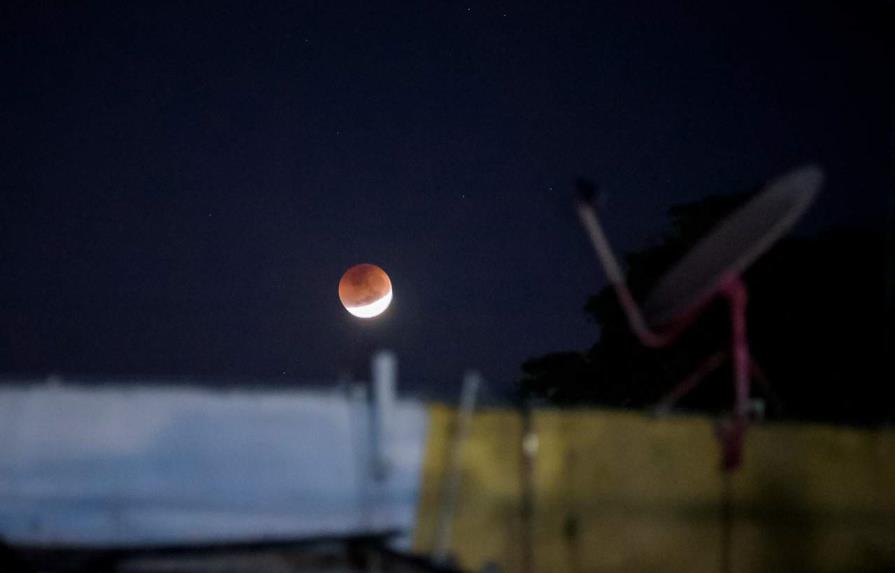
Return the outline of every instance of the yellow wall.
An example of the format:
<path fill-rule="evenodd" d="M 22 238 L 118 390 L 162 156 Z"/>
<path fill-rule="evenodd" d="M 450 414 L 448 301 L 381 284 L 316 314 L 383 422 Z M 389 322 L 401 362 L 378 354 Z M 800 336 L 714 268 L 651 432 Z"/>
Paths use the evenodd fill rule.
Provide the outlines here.
<path fill-rule="evenodd" d="M 540 441 L 534 470 L 533 571 L 658 571 L 715 572 L 721 570 L 723 478 L 718 470 L 718 450 L 709 418 L 690 416 L 653 419 L 637 413 L 595 410 L 543 410 L 534 412 L 533 423 Z M 799 424 L 768 424 L 753 427 L 748 434 L 744 466 L 730 481 L 733 514 L 730 550 L 731 571 L 866 571 L 895 569 L 895 432 Z M 505 571 L 524 571 L 524 526 L 521 516 L 521 416 L 512 410 L 486 410 L 475 415 L 470 436 L 462 451 L 462 482 L 453 526 L 452 551 L 464 568 L 475 570 L 492 561 Z M 441 406 L 432 407 L 415 548 L 424 553 L 431 550 L 455 410 Z"/>

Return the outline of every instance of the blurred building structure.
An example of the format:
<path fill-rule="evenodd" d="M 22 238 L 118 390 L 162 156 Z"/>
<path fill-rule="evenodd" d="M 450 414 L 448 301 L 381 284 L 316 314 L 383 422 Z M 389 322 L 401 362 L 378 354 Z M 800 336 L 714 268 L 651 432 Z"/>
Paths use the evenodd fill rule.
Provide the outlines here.
<path fill-rule="evenodd" d="M 48 381 L 9 381 L 0 388 L 0 538 L 15 549 L 134 548 L 184 546 L 193 548 L 217 544 L 273 544 L 274 559 L 301 562 L 288 544 L 335 538 L 354 548 L 399 533 L 395 547 L 437 557 L 441 566 L 473 571 L 737 571 L 888 571 L 895 565 L 895 430 L 794 423 L 762 423 L 749 434 L 743 469 L 733 475 L 719 472 L 713 420 L 705 416 L 649 417 L 637 412 L 588 409 L 455 408 L 396 397 L 397 359 L 387 352 L 373 359 L 372 383 L 345 382 L 303 389 L 250 386 L 211 387 L 152 383 L 122 385 Z M 406 566 L 433 567 L 400 558 Z"/>
<path fill-rule="evenodd" d="M 726 477 L 720 472 L 712 419 L 704 416 L 647 417 L 640 413 L 602 410 L 534 410 L 530 415 L 537 446 L 534 454 L 531 523 L 523 523 L 523 420 L 519 411 L 492 408 L 476 415 L 462 455 L 463 485 L 454 512 L 451 550 L 463 570 L 478 570 L 494 564 L 504 571 L 594 572 L 599 571 L 733 572 L 766 571 L 891 571 L 895 562 L 895 431 L 790 423 L 764 423 L 750 432 L 743 469 Z M 434 541 L 456 410 L 441 406 L 432 408 L 414 547 L 420 553 L 429 553 Z M 528 527 L 531 531 L 531 565 L 525 564 L 527 550 L 519 541 Z"/>
<path fill-rule="evenodd" d="M 372 534 L 412 530 L 428 414 L 422 403 L 394 398 L 396 362 L 389 353 L 374 357 L 373 383 L 332 384 L 310 389 L 239 386 L 220 388 L 146 382 L 126 385 L 23 381 L 0 386 L 0 537 L 10 543 L 34 545 L 123 545 L 189 543 Z"/>

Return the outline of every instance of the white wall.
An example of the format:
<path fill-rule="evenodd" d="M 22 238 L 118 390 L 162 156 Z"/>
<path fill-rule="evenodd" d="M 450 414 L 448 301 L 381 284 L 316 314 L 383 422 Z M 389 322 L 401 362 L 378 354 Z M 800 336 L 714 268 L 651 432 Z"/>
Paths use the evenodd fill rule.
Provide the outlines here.
<path fill-rule="evenodd" d="M 12 541 L 39 543 L 160 543 L 314 535 L 413 527 L 427 423 L 426 411 L 420 403 L 397 401 L 386 446 L 392 471 L 380 486 L 370 481 L 369 413 L 364 402 L 344 391 L 256 390 L 225 391 L 165 386 L 89 386 L 46 384 L 0 385 L 0 536 Z"/>

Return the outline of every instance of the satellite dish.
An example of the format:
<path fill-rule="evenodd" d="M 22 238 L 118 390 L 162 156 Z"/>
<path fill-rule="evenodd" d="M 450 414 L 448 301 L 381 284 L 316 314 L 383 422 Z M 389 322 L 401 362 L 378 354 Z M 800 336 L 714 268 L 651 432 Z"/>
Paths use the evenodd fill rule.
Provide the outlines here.
<path fill-rule="evenodd" d="M 824 179 L 822 171 L 817 166 L 807 166 L 788 173 L 770 183 L 762 192 L 721 222 L 663 277 L 643 304 L 643 315 L 651 327 L 661 327 L 688 313 L 718 292 L 720 284 L 730 277 L 740 274 L 796 223 L 817 195 Z"/>
<path fill-rule="evenodd" d="M 594 185 L 579 181 L 578 213 L 633 330 L 645 346 L 664 347 L 677 337 L 705 303 L 719 294 L 728 300 L 731 324 L 730 351 L 713 354 L 660 402 L 660 409 L 665 410 L 694 387 L 729 357 L 733 363 L 735 400 L 732 420 L 719 425 L 718 436 L 722 446 L 722 467 L 729 472 L 740 466 L 743 441 L 749 417 L 749 375 L 760 370 L 749 352 L 746 330 L 746 287 L 739 275 L 796 223 L 815 198 L 823 182 L 823 172 L 816 166 L 810 165 L 792 171 L 772 181 L 755 197 L 722 221 L 662 278 L 641 307 L 637 304 L 627 286 L 619 264 L 609 244 L 592 204 Z"/>

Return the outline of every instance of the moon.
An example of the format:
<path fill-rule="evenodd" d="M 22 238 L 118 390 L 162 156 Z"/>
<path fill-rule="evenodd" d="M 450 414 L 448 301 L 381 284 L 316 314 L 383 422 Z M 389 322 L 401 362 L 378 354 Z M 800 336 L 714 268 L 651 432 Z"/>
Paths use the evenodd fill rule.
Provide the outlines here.
<path fill-rule="evenodd" d="M 392 285 L 390 279 L 383 269 L 373 264 L 364 263 L 352 266 L 343 275 L 339 283 L 339 298 L 346 310 L 353 315 L 360 318 L 373 318 L 383 313 L 389 306 L 393 297 Z"/>

